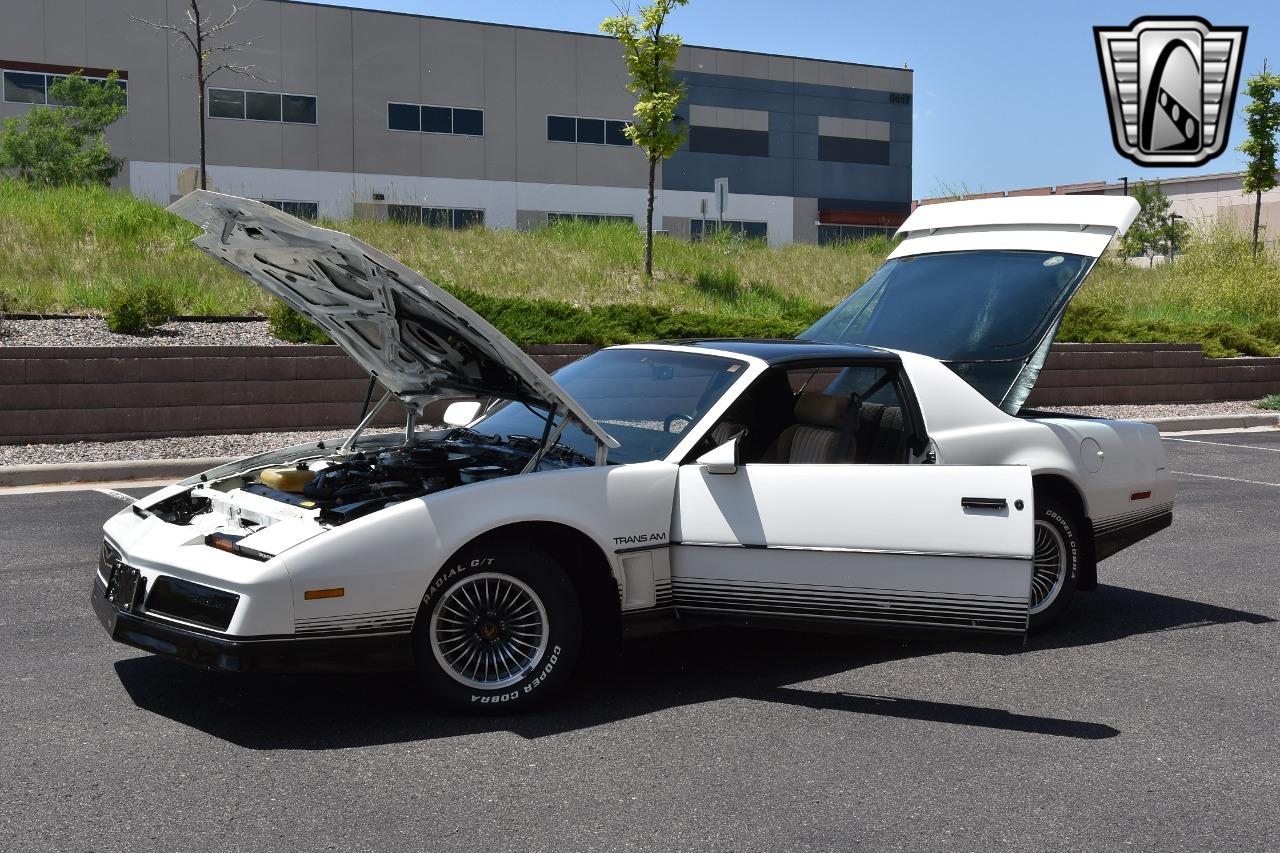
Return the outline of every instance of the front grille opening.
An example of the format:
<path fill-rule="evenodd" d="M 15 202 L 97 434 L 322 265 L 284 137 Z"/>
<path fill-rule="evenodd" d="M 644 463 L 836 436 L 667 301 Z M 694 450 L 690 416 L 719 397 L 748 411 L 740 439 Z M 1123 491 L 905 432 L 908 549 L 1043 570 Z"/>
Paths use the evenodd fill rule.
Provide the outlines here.
<path fill-rule="evenodd" d="M 239 600 L 238 595 L 172 577 L 160 576 L 155 581 L 147 600 L 147 611 L 224 631 L 229 625 Z"/>

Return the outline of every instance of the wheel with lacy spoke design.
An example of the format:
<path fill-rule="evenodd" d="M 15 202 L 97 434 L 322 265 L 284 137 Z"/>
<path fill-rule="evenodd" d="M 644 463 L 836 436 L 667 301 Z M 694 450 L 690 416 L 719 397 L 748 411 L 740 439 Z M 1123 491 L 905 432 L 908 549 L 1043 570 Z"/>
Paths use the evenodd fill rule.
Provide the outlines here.
<path fill-rule="evenodd" d="M 1035 632 L 1044 629 L 1059 618 L 1066 609 L 1077 586 L 1081 559 L 1081 541 L 1075 516 L 1059 502 L 1051 498 L 1037 496 L 1034 526 L 1034 543 L 1029 618 L 1029 630 Z"/>
<path fill-rule="evenodd" d="M 473 712 L 506 713 L 524 709 L 548 698 L 564 685 L 577 658 L 582 640 L 581 614 L 574 586 L 551 555 L 531 544 L 493 540 L 468 546 L 440 570 L 424 597 L 414 628 L 414 648 L 417 671 L 429 691 L 447 704 Z"/>

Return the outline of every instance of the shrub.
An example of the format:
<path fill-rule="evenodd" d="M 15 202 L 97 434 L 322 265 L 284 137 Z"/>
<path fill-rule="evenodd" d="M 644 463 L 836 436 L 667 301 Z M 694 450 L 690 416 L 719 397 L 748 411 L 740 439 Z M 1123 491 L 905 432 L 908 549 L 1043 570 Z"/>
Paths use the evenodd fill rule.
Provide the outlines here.
<path fill-rule="evenodd" d="M 294 343 L 327 344 L 333 343 L 324 331 L 301 314 L 282 301 L 275 300 L 267 307 L 268 329 L 278 339 Z"/>
<path fill-rule="evenodd" d="M 109 330 L 113 333 L 135 335 L 148 334 L 169 320 L 176 312 L 173 296 L 166 288 L 154 281 L 131 287 L 118 287 L 111 292 L 108 298 L 108 309 L 105 319 Z"/>
<path fill-rule="evenodd" d="M 1257 403 L 1257 407 L 1261 409 L 1275 411 L 1280 411 L 1280 394 L 1275 394 L 1267 397 Z"/>
<path fill-rule="evenodd" d="M 0 132 L 0 167 L 14 170 L 20 178 L 33 184 L 48 186 L 109 183 L 120 171 L 124 159 L 112 156 L 103 132 L 126 112 L 126 96 L 113 70 L 105 81 L 85 80 L 78 71 L 70 75 L 57 78 L 48 91 L 50 106 L 40 105 L 32 107 L 22 116 L 6 119 Z"/>

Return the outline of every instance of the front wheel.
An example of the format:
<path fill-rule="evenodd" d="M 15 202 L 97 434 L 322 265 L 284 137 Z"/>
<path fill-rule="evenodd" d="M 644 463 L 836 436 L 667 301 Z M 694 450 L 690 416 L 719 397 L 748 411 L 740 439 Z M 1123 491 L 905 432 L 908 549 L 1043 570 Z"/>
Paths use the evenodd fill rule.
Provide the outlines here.
<path fill-rule="evenodd" d="M 1034 525 L 1034 549 L 1029 618 L 1029 631 L 1036 632 L 1043 630 L 1058 619 L 1067 608 L 1077 586 L 1082 555 L 1082 545 L 1075 516 L 1064 506 L 1051 498 L 1037 498 Z"/>
<path fill-rule="evenodd" d="M 420 678 L 432 696 L 455 708 L 473 713 L 516 713 L 543 701 L 563 687 L 578 656 L 582 640 L 582 620 L 578 598 L 570 580 L 554 558 L 532 544 L 495 541 L 468 546 L 437 574 L 423 599 L 414 628 L 415 663 Z"/>

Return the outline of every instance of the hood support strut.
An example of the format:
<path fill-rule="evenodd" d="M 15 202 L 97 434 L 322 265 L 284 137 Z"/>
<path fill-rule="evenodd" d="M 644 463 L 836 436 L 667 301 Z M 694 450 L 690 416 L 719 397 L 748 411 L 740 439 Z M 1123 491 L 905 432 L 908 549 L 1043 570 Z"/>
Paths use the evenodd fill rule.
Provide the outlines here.
<path fill-rule="evenodd" d="M 387 391 L 378 402 L 365 416 L 359 423 L 352 434 L 345 440 L 339 448 L 339 452 L 351 452 L 355 442 L 393 396 L 392 392 Z"/>
<path fill-rule="evenodd" d="M 539 448 L 530 458 L 520 473 L 524 474 L 536 470 L 542 459 L 551 447 L 556 444 L 571 419 L 567 411 L 560 422 L 553 430 L 549 428 L 558 413 L 563 412 L 563 407 L 558 404 L 554 404 L 547 416 L 548 431 L 544 431 L 544 436 Z"/>

